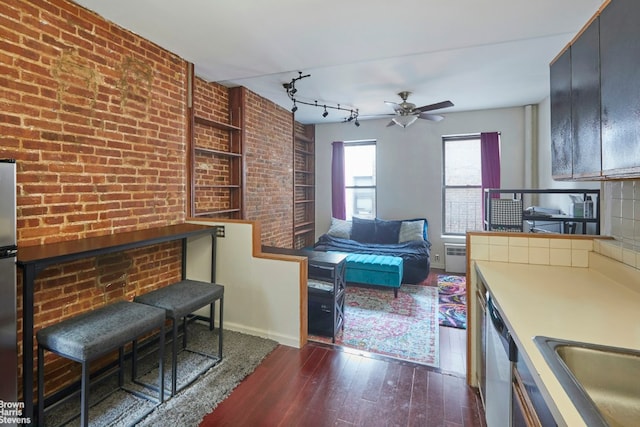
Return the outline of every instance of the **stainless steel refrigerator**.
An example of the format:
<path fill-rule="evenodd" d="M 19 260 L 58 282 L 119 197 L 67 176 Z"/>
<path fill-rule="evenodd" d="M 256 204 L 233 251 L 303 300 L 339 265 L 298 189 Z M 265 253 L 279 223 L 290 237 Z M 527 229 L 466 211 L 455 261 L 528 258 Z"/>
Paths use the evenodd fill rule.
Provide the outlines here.
<path fill-rule="evenodd" d="M 17 359 L 16 282 L 16 258 L 17 254 L 16 237 L 16 165 L 14 160 L 0 160 L 0 380 L 0 400 L 7 402 L 17 402 Z"/>

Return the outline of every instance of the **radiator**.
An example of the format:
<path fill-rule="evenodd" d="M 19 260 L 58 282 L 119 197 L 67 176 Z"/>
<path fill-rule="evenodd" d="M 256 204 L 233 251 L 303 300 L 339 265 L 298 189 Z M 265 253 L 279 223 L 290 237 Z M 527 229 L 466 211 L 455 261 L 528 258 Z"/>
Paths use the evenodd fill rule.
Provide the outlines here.
<path fill-rule="evenodd" d="M 444 243 L 445 251 L 445 271 L 452 273 L 466 273 L 466 244 Z"/>

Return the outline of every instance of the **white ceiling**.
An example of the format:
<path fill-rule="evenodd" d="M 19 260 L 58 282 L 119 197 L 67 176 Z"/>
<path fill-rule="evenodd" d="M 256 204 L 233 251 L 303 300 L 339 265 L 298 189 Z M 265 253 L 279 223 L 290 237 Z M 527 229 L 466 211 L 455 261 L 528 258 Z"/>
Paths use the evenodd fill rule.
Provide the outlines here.
<path fill-rule="evenodd" d="M 451 99 L 455 106 L 437 113 L 519 106 L 538 103 L 549 94 L 549 63 L 595 13 L 605 0 L 398 0 L 187 0 L 75 0 L 79 4 L 175 53 L 194 64 L 198 77 L 230 86 L 241 85 L 289 110 L 292 105 L 282 86 L 301 72 L 312 76 L 297 83 L 297 96 L 304 101 L 358 108 L 361 117 L 394 112 L 384 101 L 401 102 L 396 93 L 405 90 L 413 92 L 408 100 L 419 106 Z M 333 110 L 325 119 L 320 108 L 300 106 L 295 119 L 303 123 L 342 121 L 349 114 Z"/>

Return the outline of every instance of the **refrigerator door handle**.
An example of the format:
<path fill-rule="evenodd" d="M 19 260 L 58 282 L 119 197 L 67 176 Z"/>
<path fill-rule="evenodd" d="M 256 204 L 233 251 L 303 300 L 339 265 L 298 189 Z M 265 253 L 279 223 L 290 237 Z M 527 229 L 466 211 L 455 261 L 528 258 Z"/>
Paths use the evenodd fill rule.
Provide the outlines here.
<path fill-rule="evenodd" d="M 0 247 L 0 258 L 6 258 L 13 257 L 17 256 L 17 246 L 15 245 L 12 245 L 8 246 Z"/>

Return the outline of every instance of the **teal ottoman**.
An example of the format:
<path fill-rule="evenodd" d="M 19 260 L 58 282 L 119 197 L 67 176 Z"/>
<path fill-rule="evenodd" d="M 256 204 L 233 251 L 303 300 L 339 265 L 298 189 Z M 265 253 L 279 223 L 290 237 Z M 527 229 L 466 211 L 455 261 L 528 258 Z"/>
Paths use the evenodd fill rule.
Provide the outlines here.
<path fill-rule="evenodd" d="M 398 288 L 400 287 L 403 275 L 403 260 L 401 257 L 352 253 L 347 253 L 345 278 L 347 282 L 390 287 L 394 289 L 394 297 L 397 298 Z"/>

